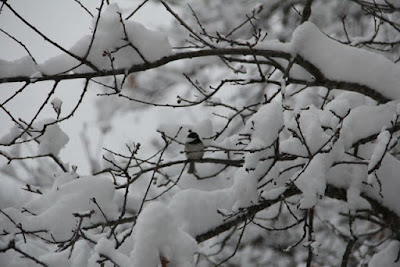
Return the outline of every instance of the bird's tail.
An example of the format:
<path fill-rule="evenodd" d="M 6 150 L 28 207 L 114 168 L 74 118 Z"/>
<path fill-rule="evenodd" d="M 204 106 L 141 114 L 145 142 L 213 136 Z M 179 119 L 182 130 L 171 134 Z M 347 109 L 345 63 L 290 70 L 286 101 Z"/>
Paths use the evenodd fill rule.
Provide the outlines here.
<path fill-rule="evenodd" d="M 190 162 L 189 165 L 188 173 L 191 174 L 196 173 L 195 163 L 194 162 Z"/>

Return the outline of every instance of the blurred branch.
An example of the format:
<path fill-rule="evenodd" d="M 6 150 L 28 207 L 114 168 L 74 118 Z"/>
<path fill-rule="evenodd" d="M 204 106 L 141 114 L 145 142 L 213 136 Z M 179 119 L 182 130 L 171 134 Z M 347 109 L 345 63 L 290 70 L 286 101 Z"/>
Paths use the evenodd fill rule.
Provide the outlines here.
<path fill-rule="evenodd" d="M 304 21 L 308 21 L 308 20 L 311 15 L 311 6 L 314 0 L 307 0 L 306 4 L 305 4 L 303 9 L 301 23 L 306 22 Z"/>
<path fill-rule="evenodd" d="M 312 208 L 308 210 L 308 222 L 306 219 L 308 231 L 308 248 L 307 267 L 311 267 L 312 266 L 313 250 L 311 243 L 315 241 L 314 238 L 315 233 L 313 228 L 314 228 L 313 224 L 314 218 L 314 208 Z"/>
<path fill-rule="evenodd" d="M 356 0 L 349 0 L 358 4 L 364 8 L 368 8 L 369 9 L 377 12 L 388 13 L 392 13 L 396 11 L 400 11 L 400 8 L 396 7 L 387 1 L 385 1 L 385 4 L 376 3 L 378 2 L 373 0 L 372 1 Z"/>
<path fill-rule="evenodd" d="M 343 255 L 341 266 L 342 267 L 347 267 L 348 265 L 348 263 L 351 253 L 353 247 L 357 241 L 357 238 L 353 238 L 355 239 L 349 239 L 349 240 L 346 247 L 345 251 Z"/>

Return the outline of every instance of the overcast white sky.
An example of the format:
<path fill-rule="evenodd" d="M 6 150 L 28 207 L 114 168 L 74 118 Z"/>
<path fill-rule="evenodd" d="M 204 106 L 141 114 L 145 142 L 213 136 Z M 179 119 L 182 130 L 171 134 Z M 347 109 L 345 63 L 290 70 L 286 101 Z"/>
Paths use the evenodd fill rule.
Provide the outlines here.
<path fill-rule="evenodd" d="M 70 47 L 84 35 L 89 33 L 92 19 L 74 0 L 37 0 L 33 1 L 21 0 L 9 0 L 10 5 L 16 10 L 28 21 L 54 41 L 66 48 Z M 61 53 L 59 49 L 44 41 L 41 37 L 26 26 L 5 7 L 0 15 L 0 28 L 24 43 L 29 49 L 36 60 L 40 63 Z M 70 141 L 66 148 L 60 153 L 63 160 L 80 166 L 80 171 L 85 173 L 87 170 L 81 168 L 81 161 L 86 160 L 81 148 L 79 133 L 83 123 L 93 121 L 93 108 L 90 101 L 95 95 L 91 91 L 72 119 L 62 123 L 62 129 L 70 136 Z M 30 86 L 17 99 L 6 106 L 15 114 L 29 120 L 37 110 L 41 102 L 46 96 L 51 87 L 52 83 L 43 83 Z M 172 22 L 172 17 L 160 6 L 148 2 L 132 19 L 140 22 L 149 28 L 154 29 L 161 25 L 167 25 Z M 0 59 L 9 61 L 18 59 L 27 55 L 26 51 L 19 45 L 4 34 L 0 32 Z M 82 89 L 82 85 L 79 81 L 61 83 L 55 95 L 62 99 L 64 108 L 75 103 Z M 0 88 L 0 101 L 4 100 L 19 88 L 20 84 L 2 84 Z M 0 137 L 4 135 L 13 124 L 5 113 L 0 111 Z M 128 13 L 136 8 L 143 1 L 125 0 L 113 1 L 117 2 L 121 8 Z M 82 1 L 94 15 L 101 1 Z M 40 118 L 54 117 L 54 112 L 49 105 Z M 142 142 L 147 135 L 143 130 L 135 138 Z M 121 130 L 119 134 L 125 138 L 131 133 Z M 155 124 L 150 122 L 148 129 L 154 129 Z"/>

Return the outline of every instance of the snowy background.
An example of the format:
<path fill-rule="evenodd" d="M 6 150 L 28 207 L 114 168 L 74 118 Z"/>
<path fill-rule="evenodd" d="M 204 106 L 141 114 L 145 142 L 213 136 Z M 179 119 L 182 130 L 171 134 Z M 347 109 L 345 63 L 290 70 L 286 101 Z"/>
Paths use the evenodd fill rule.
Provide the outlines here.
<path fill-rule="evenodd" d="M 2 7 L 0 18 L 1 39 L 0 62 L 0 98 L 3 108 L 0 114 L 0 157 L 2 186 L 0 190 L 0 264 L 6 266 L 97 266 L 102 264 L 124 266 L 275 266 L 341 265 L 398 266 L 400 213 L 398 193 L 400 165 L 397 158 L 400 109 L 398 102 L 400 94 L 398 36 L 399 11 L 397 2 L 339 1 L 307 1 L 300 3 L 270 1 L 263 6 L 256 1 L 227 2 L 189 1 L 191 5 L 148 1 L 121 1 L 84 3 L 91 15 L 75 1 L 12 2 Z M 196 163 L 198 174 L 187 174 L 183 146 L 189 129 L 198 132 L 206 147 L 206 158 Z M 15 17 L 14 10 L 62 48 L 56 48 Z M 172 63 L 152 69 L 147 66 L 164 58 L 171 59 Z M 24 43 L 33 57 L 28 55 L 8 34 Z M 122 20 L 142 3 L 143 7 L 129 20 Z M 199 59 L 179 60 L 174 55 L 189 55 Z M 312 4 L 311 16 L 307 17 L 307 4 Z M 144 67 L 144 72 L 133 71 L 135 66 Z M 14 83 L 19 79 L 33 84 Z"/>
<path fill-rule="evenodd" d="M 70 48 L 83 36 L 90 33 L 92 19 L 75 1 L 64 1 L 58 2 L 42 0 L 36 2 L 14 1 L 13 6 L 31 23 L 39 28 L 47 35 L 64 47 Z M 74 118 L 65 122 L 62 127 L 71 138 L 70 142 L 71 146 L 66 147 L 61 153 L 61 157 L 72 164 L 79 165 L 82 173 L 89 173 L 88 164 L 80 162 L 86 162 L 87 158 L 82 151 L 77 153 L 76 149 L 82 146 L 78 133 L 82 130 L 83 123 L 91 124 L 95 123 L 96 113 L 93 103 L 95 92 L 89 91 L 87 96 Z M 15 19 L 11 12 L 4 10 L 0 17 L 0 23 L 2 29 L 10 33 L 27 46 L 37 61 L 42 63 L 51 58 L 60 54 L 58 49 L 43 40 L 36 33 L 29 30 L 26 25 Z M 113 132 L 113 138 L 106 140 L 113 145 L 124 146 L 120 143 L 112 140 L 129 139 L 144 142 L 156 127 L 158 117 L 151 120 L 139 120 L 143 116 L 138 115 L 129 119 L 140 123 L 140 127 L 144 131 L 133 131 L 133 126 L 115 122 L 123 129 Z M 150 29 L 156 29 L 166 27 L 172 23 L 172 17 L 160 6 L 150 2 L 137 12 L 132 20 L 140 22 Z M 18 114 L 28 115 L 34 112 L 36 105 L 26 103 L 40 103 L 47 93 L 40 89 L 40 85 L 32 85 L 30 89 L 25 91 L 21 96 L 21 100 L 12 104 L 12 111 Z M 0 49 L 0 59 L 10 61 L 26 56 L 26 51 L 3 33 L 0 37 L 0 42 L 3 49 Z M 80 81 L 72 81 L 68 84 L 62 85 L 56 94 L 63 102 L 64 108 L 73 105 L 76 100 L 76 95 L 80 94 L 79 89 Z M 0 113 L 1 136 L 7 133 L 8 129 L 13 125 L 6 115 Z M 0 96 L 3 101 L 9 97 L 13 92 L 14 85 L 6 85 L 8 89 L 0 89 Z M 117 1 L 122 10 L 132 11 L 132 1 Z M 85 5 L 88 9 L 93 11 L 100 4 L 95 1 L 88 1 Z M 43 117 L 52 116 L 54 112 L 50 107 L 45 109 Z M 91 131 L 91 139 L 99 135 L 95 131 Z M 121 114 L 121 116 L 132 116 L 132 114 Z"/>

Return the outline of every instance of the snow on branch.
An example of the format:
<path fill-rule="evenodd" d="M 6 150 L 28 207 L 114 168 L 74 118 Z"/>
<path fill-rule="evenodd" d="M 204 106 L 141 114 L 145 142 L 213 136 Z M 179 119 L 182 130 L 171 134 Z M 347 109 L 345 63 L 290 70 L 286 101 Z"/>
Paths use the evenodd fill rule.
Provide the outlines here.
<path fill-rule="evenodd" d="M 398 99 L 400 94 L 398 89 L 400 85 L 398 77 L 400 70 L 399 66 L 383 56 L 375 53 L 341 44 L 331 39 L 323 33 L 311 22 L 305 22 L 297 28 L 293 34 L 293 38 L 291 43 L 296 54 L 308 62 L 320 72 L 322 80 L 326 79 L 326 83 L 330 83 L 337 88 L 342 88 L 340 83 L 351 83 L 356 87 L 361 86 L 360 91 L 363 86 L 365 90 L 372 90 L 388 99 Z"/>
<path fill-rule="evenodd" d="M 66 77 L 75 78 L 79 77 L 79 74 L 90 77 L 90 72 L 94 70 L 96 74 L 91 77 L 117 74 L 118 72 L 110 74 L 114 69 L 127 71 L 132 66 L 137 65 L 143 62 L 154 61 L 171 53 L 171 47 L 167 38 L 160 33 L 157 33 L 147 29 L 141 24 L 131 21 L 123 21 L 120 15 L 121 13 L 117 4 L 112 4 L 107 7 L 105 11 L 97 16 L 93 21 L 95 32 L 85 36 L 78 41 L 68 50 L 62 49 L 65 53 L 50 59 L 41 64 L 37 64 L 31 61 L 31 57 L 25 57 L 19 60 L 9 62 L 2 60 L 0 63 L 1 68 L 0 75 L 2 82 L 18 81 L 25 80 L 31 82 L 45 80 L 66 79 Z M 7 7 L 13 10 L 6 2 Z M 103 73 L 108 70 L 108 74 Z M 70 71 L 73 75 L 69 76 Z"/>
<path fill-rule="evenodd" d="M 397 76 L 400 71 L 400 67 L 381 55 L 358 48 L 347 46 L 331 39 L 325 35 L 311 22 L 305 22 L 296 29 L 291 43 L 281 43 L 274 41 L 266 41 L 253 48 L 223 48 L 215 47 L 193 51 L 172 54 L 171 48 L 166 37 L 148 30 L 136 23 L 130 22 L 121 23 L 120 14 L 116 5 L 110 5 L 100 19 L 97 32 L 87 58 L 102 71 L 94 71 L 82 65 L 76 60 L 67 55 L 63 55 L 53 58 L 38 66 L 26 63 L 31 59 L 26 58 L 12 62 L 0 62 L 3 72 L 0 73 L 0 83 L 19 82 L 35 82 L 51 80 L 63 80 L 121 75 L 137 72 L 160 67 L 174 61 L 210 56 L 255 56 L 292 61 L 310 73 L 305 75 L 293 68 L 289 70 L 289 82 L 297 84 L 304 84 L 310 86 L 323 86 L 330 89 L 340 89 L 358 92 L 366 95 L 380 102 L 386 102 L 390 100 L 399 98 L 399 91 L 400 83 Z M 77 42 L 69 51 L 82 57 L 88 46 L 92 36 L 88 35 Z M 274 66 L 285 69 L 286 65 L 275 61 Z"/>
<path fill-rule="evenodd" d="M 14 178 L 12 185 L 30 196 L 12 205 L 1 203 L 0 218 L 0 259 L 52 267 L 59 261 L 66 266 L 96 266 L 101 265 L 134 266 L 191 266 L 202 259 L 216 266 L 221 265 L 246 249 L 266 246 L 268 250 L 287 255 L 294 249 L 304 250 L 294 254 L 310 266 L 319 259 L 318 252 L 327 231 L 341 248 L 338 259 L 345 265 L 351 264 L 354 256 L 378 247 L 369 241 L 384 243 L 385 238 L 393 240 L 400 237 L 400 209 L 398 202 L 400 164 L 397 156 L 399 132 L 400 67 L 383 56 L 333 40 L 310 21 L 316 21 L 313 13 L 318 3 L 311 0 L 292 5 L 278 0 L 270 6 L 279 9 L 280 3 L 298 16 L 291 40 L 284 42 L 269 39 L 258 26 L 264 7 L 260 5 L 223 34 L 203 25 L 203 19 L 193 6 L 188 6 L 200 33 L 163 1 L 161 3 L 189 34 L 189 47 L 173 50 L 165 34 L 149 30 L 140 24 L 126 19 L 117 5 L 102 0 L 96 15 L 77 2 L 92 18 L 92 32 L 79 40 L 68 50 L 55 43 L 27 21 L 4 0 L 1 9 L 9 9 L 20 21 L 64 53 L 39 64 L 30 55 L 12 62 L 0 60 L 0 84 L 24 82 L 19 89 L 2 103 L 0 107 L 15 125 L 0 140 L 0 156 L 11 164 L 0 168 L 0 175 Z M 76 167 L 62 162 L 62 150 L 71 140 L 59 123 L 71 118 L 86 97 L 89 84 L 99 86 L 102 91 L 97 97 L 108 101 L 98 103 L 101 119 L 108 120 L 99 127 L 102 135 L 111 132 L 112 124 L 107 111 L 120 111 L 121 103 L 146 105 L 152 108 L 150 118 L 165 108 L 187 112 L 162 114 L 157 138 L 149 145 L 126 140 L 125 152 L 102 147 L 102 139 L 93 155 L 89 130 L 83 136 L 92 176 L 79 175 Z M 27 122 L 8 111 L 8 106 L 31 84 L 53 80 L 53 86 L 39 108 Z M 68 114 L 68 102 L 56 95 L 59 82 L 84 78 L 81 94 Z M 204 146 L 204 157 L 196 160 L 184 158 L 188 132 L 197 131 Z M 386 255 L 392 261 L 399 244 L 392 242 L 370 261 L 379 263 Z M 146 75 L 130 74 L 157 68 L 186 59 L 196 59 L 194 66 L 174 64 Z M 251 40 L 232 39 L 246 25 L 250 28 Z M 374 10 L 372 2 L 354 1 L 353 5 Z M 208 1 L 210 16 L 214 15 L 219 1 Z M 39 120 L 48 106 L 55 119 Z M 32 142 L 36 148 L 31 156 L 23 156 L 32 150 L 19 147 Z M 196 173 L 187 173 L 186 166 L 194 161 L 198 167 Z M 161 95 L 163 104 L 141 95 Z M 24 177 L 9 167 L 19 163 Z M 26 164 L 26 159 L 39 162 L 37 169 Z M 142 133 L 141 122 L 134 120 L 135 131 Z M 387 2 L 374 8 L 389 7 L 393 13 L 396 8 Z M 57 166 L 41 165 L 49 157 Z M 139 119 L 148 122 L 144 111 Z M 183 85 L 179 83 L 183 71 L 185 79 Z M 149 1 L 144 0 L 132 14 Z M 107 76 L 111 79 L 92 79 Z M 323 218 L 335 214 L 334 218 Z"/>

